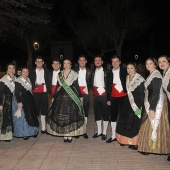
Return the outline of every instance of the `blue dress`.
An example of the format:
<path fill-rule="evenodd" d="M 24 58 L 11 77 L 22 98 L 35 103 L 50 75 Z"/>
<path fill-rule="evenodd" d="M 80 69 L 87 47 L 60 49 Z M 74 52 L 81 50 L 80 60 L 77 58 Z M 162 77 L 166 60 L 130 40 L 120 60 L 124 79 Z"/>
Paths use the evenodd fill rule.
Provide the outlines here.
<path fill-rule="evenodd" d="M 37 135 L 39 130 L 38 128 L 39 124 L 38 122 L 38 118 L 36 114 L 36 109 L 33 97 L 31 91 L 31 85 L 29 79 L 25 80 L 24 78 L 20 77 L 16 80 L 15 85 L 15 96 L 14 101 L 12 106 L 13 108 L 13 136 L 18 137 L 28 137 L 35 136 Z M 20 115 L 16 115 L 17 110 L 18 112 L 18 107 L 17 103 L 22 103 L 23 106 L 21 110 L 21 114 Z"/>

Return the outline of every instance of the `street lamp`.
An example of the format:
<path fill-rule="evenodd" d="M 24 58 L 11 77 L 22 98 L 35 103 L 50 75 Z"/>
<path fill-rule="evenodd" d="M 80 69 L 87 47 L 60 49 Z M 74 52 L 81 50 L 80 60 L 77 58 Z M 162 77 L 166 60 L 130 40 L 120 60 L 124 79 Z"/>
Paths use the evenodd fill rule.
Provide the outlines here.
<path fill-rule="evenodd" d="M 60 55 L 60 59 L 63 60 L 63 55 Z"/>
<path fill-rule="evenodd" d="M 137 55 L 136 55 L 133 57 L 137 60 L 139 56 Z"/>
<path fill-rule="evenodd" d="M 34 42 L 33 45 L 35 51 L 39 49 L 39 43 L 38 42 Z"/>

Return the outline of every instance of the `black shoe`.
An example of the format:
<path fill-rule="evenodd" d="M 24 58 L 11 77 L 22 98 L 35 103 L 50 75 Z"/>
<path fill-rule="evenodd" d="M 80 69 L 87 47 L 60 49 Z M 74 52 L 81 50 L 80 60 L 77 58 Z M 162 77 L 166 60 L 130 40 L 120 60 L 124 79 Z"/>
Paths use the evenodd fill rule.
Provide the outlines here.
<path fill-rule="evenodd" d="M 78 137 L 80 136 L 75 136 L 76 139 L 80 138 Z"/>
<path fill-rule="evenodd" d="M 38 136 L 38 132 L 36 135 L 32 136 L 33 138 L 37 138 Z"/>
<path fill-rule="evenodd" d="M 11 142 L 11 140 L 5 140 L 5 142 Z"/>
<path fill-rule="evenodd" d="M 83 135 L 85 139 L 88 139 L 88 136 L 86 132 L 84 135 Z"/>
<path fill-rule="evenodd" d="M 24 140 L 28 140 L 30 138 L 28 137 L 23 137 Z"/>
<path fill-rule="evenodd" d="M 47 131 L 45 130 L 43 131 L 42 129 L 41 132 L 43 134 L 47 134 Z"/>
<path fill-rule="evenodd" d="M 68 139 L 64 139 L 64 142 L 67 143 L 68 141 Z"/>
<path fill-rule="evenodd" d="M 102 134 L 102 136 L 101 140 L 106 140 L 107 139 L 107 135 Z"/>
<path fill-rule="evenodd" d="M 110 143 L 114 141 L 116 141 L 116 137 L 115 139 L 109 138 L 106 142 L 106 143 Z"/>
<path fill-rule="evenodd" d="M 150 153 L 144 152 L 139 152 L 143 155 L 148 156 L 149 154 Z"/>
<path fill-rule="evenodd" d="M 120 146 L 126 146 L 124 144 L 120 144 Z"/>
<path fill-rule="evenodd" d="M 98 135 L 98 133 L 97 133 L 95 134 L 94 134 L 92 138 L 99 138 L 97 137 L 102 136 L 102 133 Z"/>
<path fill-rule="evenodd" d="M 130 149 L 137 150 L 138 148 L 138 146 L 136 145 L 129 145 L 128 148 Z"/>
<path fill-rule="evenodd" d="M 167 159 L 169 162 L 170 160 L 170 154 Z"/>
<path fill-rule="evenodd" d="M 68 143 L 71 143 L 72 141 L 72 137 L 71 139 L 67 139 Z"/>

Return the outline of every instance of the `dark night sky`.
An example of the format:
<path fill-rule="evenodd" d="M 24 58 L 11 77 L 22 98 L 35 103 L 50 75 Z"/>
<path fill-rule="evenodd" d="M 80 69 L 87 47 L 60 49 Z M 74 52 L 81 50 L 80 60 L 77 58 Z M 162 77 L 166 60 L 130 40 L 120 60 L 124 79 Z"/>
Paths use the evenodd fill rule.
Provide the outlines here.
<path fill-rule="evenodd" d="M 155 55 L 151 57 L 157 57 L 162 54 L 166 54 L 166 55 L 170 56 L 170 26 L 169 22 L 170 14 L 170 9 L 168 4 L 169 0 L 149 1 L 144 1 L 146 0 L 141 1 L 139 0 L 140 4 L 140 5 L 144 5 L 146 8 L 146 12 L 147 16 L 151 17 L 153 20 L 151 27 L 141 36 L 136 39 L 134 39 L 129 42 L 125 41 L 122 52 L 123 60 L 126 61 L 133 60 L 134 54 L 138 54 L 141 60 L 151 56 L 149 55 Z M 16 60 L 20 60 L 20 65 L 25 65 L 26 58 L 27 54 L 22 50 L 14 45 L 15 43 L 8 42 L 0 45 L 0 62 L 3 66 L 6 63 L 16 59 Z M 60 25 L 60 36 L 63 37 L 67 37 L 67 40 L 71 40 L 73 37 L 72 32 L 68 27 L 68 26 L 66 22 L 61 20 L 62 25 Z M 44 52 L 46 55 L 50 55 L 50 46 L 48 46 Z M 84 52 L 82 49 L 78 49 L 76 48 L 75 55 L 77 55 Z M 63 15 L 59 11 L 55 12 L 57 8 L 54 8 L 52 14 L 59 15 Z M 55 18 L 53 18 L 53 21 L 56 22 Z M 15 40 L 12 41 L 15 42 Z M 4 68 L 6 67 L 1 67 Z"/>

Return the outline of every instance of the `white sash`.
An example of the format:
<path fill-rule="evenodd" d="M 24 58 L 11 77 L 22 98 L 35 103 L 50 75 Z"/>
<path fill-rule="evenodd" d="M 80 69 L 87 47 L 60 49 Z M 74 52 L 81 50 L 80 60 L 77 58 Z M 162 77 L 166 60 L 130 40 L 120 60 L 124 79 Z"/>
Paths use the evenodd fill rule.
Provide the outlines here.
<path fill-rule="evenodd" d="M 170 100 L 170 94 L 167 89 L 169 83 L 170 77 L 170 67 L 166 72 L 162 82 L 163 89 L 164 89 L 167 95 L 169 102 Z"/>
<path fill-rule="evenodd" d="M 145 81 L 144 78 L 139 74 L 137 72 L 130 83 L 129 74 L 126 78 L 126 84 L 127 92 L 130 104 L 134 112 L 138 109 L 139 109 L 134 100 L 134 98 L 132 92 L 133 91 L 143 82 Z M 141 115 L 137 116 L 140 118 Z"/>
<path fill-rule="evenodd" d="M 156 131 L 159 124 L 159 119 L 160 121 L 163 106 L 164 96 L 162 87 L 161 85 L 160 91 L 159 98 L 156 108 L 155 113 L 155 118 L 153 120 L 149 120 L 151 121 L 152 130 L 151 139 L 154 141 L 156 141 L 157 137 L 157 133 Z M 153 79 L 154 78 L 161 78 L 162 80 L 162 76 L 158 70 L 155 70 L 146 80 L 144 86 L 145 84 L 145 98 L 144 103 L 147 114 L 149 113 L 149 109 L 150 105 L 148 99 L 148 92 L 147 88 Z"/>
<path fill-rule="evenodd" d="M 27 76 L 27 80 L 25 79 L 21 76 L 17 78 L 16 82 L 20 83 L 25 89 L 30 91 L 31 93 L 32 91 L 32 85 L 29 78 Z"/>

